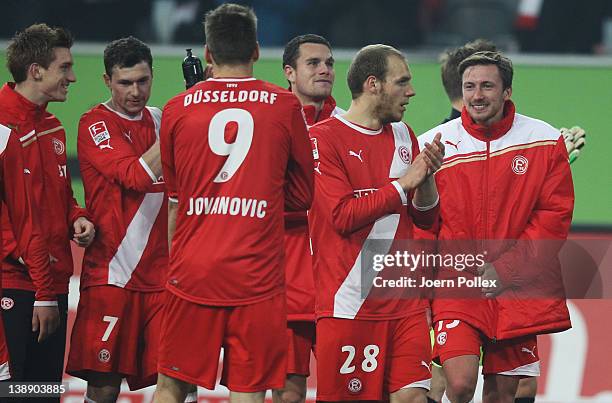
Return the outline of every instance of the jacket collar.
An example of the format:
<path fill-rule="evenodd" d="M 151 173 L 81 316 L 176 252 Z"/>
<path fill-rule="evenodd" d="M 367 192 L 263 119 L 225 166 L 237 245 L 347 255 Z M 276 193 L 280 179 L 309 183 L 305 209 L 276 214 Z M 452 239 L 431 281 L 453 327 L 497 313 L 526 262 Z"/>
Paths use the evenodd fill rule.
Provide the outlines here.
<path fill-rule="evenodd" d="M 463 126 L 469 134 L 482 141 L 489 141 L 497 139 L 501 137 L 509 131 L 513 123 L 515 115 L 515 105 L 511 100 L 505 101 L 503 115 L 501 120 L 488 127 L 483 126 L 475 123 L 467 111 L 466 107 L 464 106 L 461 113 L 461 118 Z"/>
<path fill-rule="evenodd" d="M 35 121 L 40 119 L 45 115 L 47 104 L 40 106 L 33 103 L 15 91 L 15 82 L 6 82 L 0 90 L 0 96 L 4 101 L 3 108 L 4 106 L 5 111 L 16 117 L 19 121 L 27 120 L 33 118 Z"/>
<path fill-rule="evenodd" d="M 326 119 L 330 117 L 332 113 L 336 106 L 336 100 L 330 95 L 324 102 L 321 110 L 317 119 L 316 114 L 316 108 L 312 105 L 305 105 L 302 107 L 306 121 L 307 125 L 311 126 L 318 122 Z"/>

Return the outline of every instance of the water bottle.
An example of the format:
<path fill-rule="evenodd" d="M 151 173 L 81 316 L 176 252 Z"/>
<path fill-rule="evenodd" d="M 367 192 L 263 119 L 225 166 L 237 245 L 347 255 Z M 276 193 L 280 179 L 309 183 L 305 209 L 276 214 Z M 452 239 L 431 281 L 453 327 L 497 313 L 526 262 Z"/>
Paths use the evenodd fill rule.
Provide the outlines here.
<path fill-rule="evenodd" d="M 204 80 L 204 73 L 200 59 L 197 57 L 192 55 L 192 49 L 186 49 L 187 55 L 184 59 L 182 63 L 183 76 L 185 81 L 186 89 L 188 89 L 194 85 L 198 82 Z"/>

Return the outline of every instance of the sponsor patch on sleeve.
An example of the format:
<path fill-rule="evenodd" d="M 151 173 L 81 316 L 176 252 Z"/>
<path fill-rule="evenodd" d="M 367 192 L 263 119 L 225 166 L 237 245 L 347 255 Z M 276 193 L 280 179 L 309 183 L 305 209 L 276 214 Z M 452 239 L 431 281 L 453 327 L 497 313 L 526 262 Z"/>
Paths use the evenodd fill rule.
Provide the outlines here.
<path fill-rule="evenodd" d="M 92 138 L 96 146 L 98 146 L 105 141 L 110 140 L 111 136 L 104 121 L 99 121 L 89 126 L 89 131 Z"/>

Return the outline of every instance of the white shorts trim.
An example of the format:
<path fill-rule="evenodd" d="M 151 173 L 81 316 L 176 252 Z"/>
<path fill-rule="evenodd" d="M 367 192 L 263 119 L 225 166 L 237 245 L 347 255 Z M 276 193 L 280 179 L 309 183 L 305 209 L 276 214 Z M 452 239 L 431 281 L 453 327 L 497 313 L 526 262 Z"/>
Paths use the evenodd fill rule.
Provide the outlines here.
<path fill-rule="evenodd" d="M 515 368 L 511 370 L 498 373 L 499 375 L 518 376 L 524 376 L 535 377 L 540 376 L 540 361 L 538 361 Z"/>
<path fill-rule="evenodd" d="M 6 362 L 1 365 L 0 366 L 0 380 L 4 380 L 9 379 L 11 378 L 9 366 L 9 362 Z"/>
<path fill-rule="evenodd" d="M 399 390 L 403 389 L 412 388 L 423 388 L 429 391 L 431 388 L 431 378 L 430 378 L 423 380 L 414 382 L 405 386 L 401 387 Z"/>

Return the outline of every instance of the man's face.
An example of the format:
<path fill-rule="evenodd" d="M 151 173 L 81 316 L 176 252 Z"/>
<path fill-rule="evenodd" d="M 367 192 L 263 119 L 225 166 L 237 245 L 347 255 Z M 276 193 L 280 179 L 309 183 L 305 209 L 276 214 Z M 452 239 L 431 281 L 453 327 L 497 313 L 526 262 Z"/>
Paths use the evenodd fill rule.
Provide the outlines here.
<path fill-rule="evenodd" d="M 54 48 L 53 52 L 54 56 L 53 60 L 46 69 L 41 66 L 39 70 L 40 76 L 40 90 L 44 95 L 47 102 L 51 102 L 55 101 L 62 102 L 67 99 L 68 88 L 70 84 L 76 81 L 76 77 L 73 70 L 73 59 L 69 48 Z"/>
<path fill-rule="evenodd" d="M 486 126 L 488 126 L 502 119 L 503 115 L 503 110 L 505 101 L 510 99 L 511 93 L 511 88 L 504 89 L 502 79 L 497 65 L 476 65 L 467 68 L 464 72 L 462 80 L 463 102 L 469 114 L 476 123 Z"/>
<path fill-rule="evenodd" d="M 379 102 L 374 111 L 383 124 L 401 121 L 410 98 L 416 94 L 411 82 L 412 77 L 408 66 L 405 60 L 397 56 L 389 56 L 387 63 L 387 72 L 385 80 L 382 84 L 382 88 L 379 94 Z"/>
<path fill-rule="evenodd" d="M 107 86 L 111 91 L 112 102 L 113 106 L 116 110 L 129 116 L 136 116 L 144 109 L 150 97 L 152 82 L 152 71 L 147 62 L 143 61 L 133 66 L 121 68 L 114 66 L 112 70 L 112 76 L 104 75 L 105 82 Z"/>
<path fill-rule="evenodd" d="M 326 45 L 315 43 L 305 43 L 300 45 L 299 50 L 299 56 L 296 62 L 296 68 L 289 66 L 285 66 L 285 76 L 291 84 L 292 91 L 303 101 L 318 102 L 324 100 L 331 95 L 332 90 L 335 77 L 334 66 L 334 60 L 332 56 L 331 51 Z"/>

